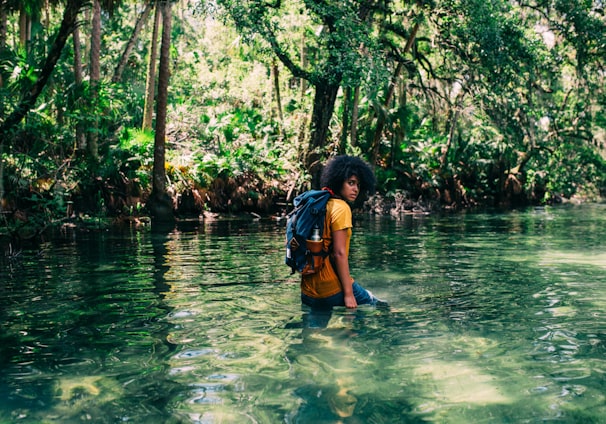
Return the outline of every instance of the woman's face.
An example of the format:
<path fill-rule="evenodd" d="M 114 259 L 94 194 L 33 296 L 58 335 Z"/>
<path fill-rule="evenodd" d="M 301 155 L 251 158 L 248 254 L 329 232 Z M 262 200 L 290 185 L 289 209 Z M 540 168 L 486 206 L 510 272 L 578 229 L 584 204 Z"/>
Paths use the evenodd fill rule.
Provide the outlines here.
<path fill-rule="evenodd" d="M 341 197 L 345 200 L 349 202 L 354 202 L 358 196 L 360 189 L 360 182 L 357 176 L 353 175 L 344 181 L 340 193 Z"/>

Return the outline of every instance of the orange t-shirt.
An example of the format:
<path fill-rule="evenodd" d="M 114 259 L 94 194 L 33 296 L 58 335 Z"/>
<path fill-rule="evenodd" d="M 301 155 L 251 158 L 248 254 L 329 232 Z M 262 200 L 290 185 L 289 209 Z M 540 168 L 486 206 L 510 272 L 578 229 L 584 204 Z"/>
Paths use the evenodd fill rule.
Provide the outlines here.
<path fill-rule="evenodd" d="M 323 265 L 318 273 L 302 276 L 301 285 L 301 292 L 306 295 L 313 298 L 325 298 L 336 294 L 342 291 L 341 283 L 333 267 L 329 257 L 323 258 Z M 344 200 L 340 199 L 330 198 L 327 204 L 323 233 L 323 249 L 328 251 L 332 241 L 332 231 L 347 230 L 346 247 L 346 252 L 349 256 L 349 249 L 352 230 L 352 215 L 350 207 Z"/>

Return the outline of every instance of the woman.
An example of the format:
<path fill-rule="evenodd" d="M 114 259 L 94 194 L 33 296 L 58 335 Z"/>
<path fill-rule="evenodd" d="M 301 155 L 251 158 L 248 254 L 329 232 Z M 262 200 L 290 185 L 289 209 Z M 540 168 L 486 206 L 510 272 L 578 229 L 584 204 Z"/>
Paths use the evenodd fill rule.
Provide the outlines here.
<path fill-rule="evenodd" d="M 348 308 L 354 308 L 362 304 L 379 305 L 386 306 L 385 302 L 380 301 L 367 290 L 354 281 L 350 274 L 349 263 L 349 249 L 352 230 L 352 215 L 350 206 L 362 195 L 374 192 L 375 184 L 375 178 L 368 164 L 356 157 L 343 155 L 335 157 L 327 163 L 322 173 L 321 180 L 322 188 L 331 191 L 332 197 L 327 204 L 323 233 L 324 249 L 330 252 L 330 256 L 325 258 L 323 265 L 317 273 L 309 275 L 303 275 L 301 285 L 301 298 L 303 303 L 313 308 L 320 309 L 330 309 L 334 306 L 344 306 Z"/>

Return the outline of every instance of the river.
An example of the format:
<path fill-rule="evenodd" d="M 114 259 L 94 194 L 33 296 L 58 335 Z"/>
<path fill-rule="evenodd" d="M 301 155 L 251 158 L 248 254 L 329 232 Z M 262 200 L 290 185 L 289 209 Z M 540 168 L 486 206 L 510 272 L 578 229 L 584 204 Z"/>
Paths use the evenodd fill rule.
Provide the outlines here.
<path fill-rule="evenodd" d="M 440 216 L 362 217 L 356 219 L 351 249 L 351 268 L 355 279 L 392 305 L 388 310 L 362 306 L 356 310 L 336 309 L 329 315 L 317 315 L 300 306 L 298 277 L 283 265 L 284 222 L 237 219 L 182 223 L 167 232 L 122 227 L 106 231 L 61 230 L 38 246 L 1 257 L 0 298 L 0 423 L 445 423 L 606 423 L 606 204 L 533 208 L 505 213 L 464 213 Z"/>

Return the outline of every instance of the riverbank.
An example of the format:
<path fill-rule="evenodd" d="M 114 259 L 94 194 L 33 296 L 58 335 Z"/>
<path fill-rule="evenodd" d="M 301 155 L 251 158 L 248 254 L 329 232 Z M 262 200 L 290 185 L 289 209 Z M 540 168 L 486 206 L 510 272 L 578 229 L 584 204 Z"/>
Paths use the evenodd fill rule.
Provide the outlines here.
<path fill-rule="evenodd" d="M 53 217 L 48 210 L 35 207 L 2 212 L 3 225 L 0 229 L 0 241 L 8 255 L 15 251 L 25 244 L 41 242 L 48 228 L 75 229 L 79 231 L 94 231 L 105 230 L 113 226 L 149 227 L 153 222 L 145 206 L 146 196 L 139 191 L 137 196 L 125 196 L 115 192 L 105 192 L 101 208 L 95 210 L 91 203 L 83 200 L 70 201 L 63 217 Z M 187 189 L 180 193 L 172 194 L 175 222 L 226 220 L 264 220 L 283 221 L 292 208 L 292 200 L 295 195 L 291 190 L 287 192 L 274 185 L 270 187 L 247 187 L 230 182 L 223 184 L 216 184 L 210 189 Z M 375 194 L 354 210 L 357 215 L 370 214 L 398 218 L 404 215 L 425 215 L 489 209 L 504 211 L 541 205 L 529 202 L 515 202 L 508 198 L 497 205 L 495 199 L 489 198 L 474 200 L 459 198 L 455 202 L 451 197 L 436 192 L 432 195 L 414 194 L 404 190 L 396 190 L 395 192 Z M 576 195 L 569 198 L 555 195 L 545 203 L 549 205 L 595 203 L 605 202 L 603 197 L 593 198 Z"/>

